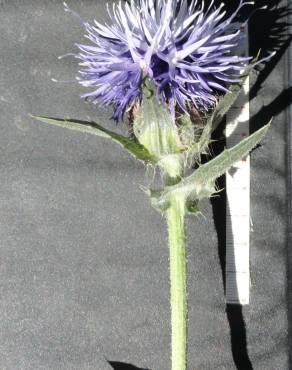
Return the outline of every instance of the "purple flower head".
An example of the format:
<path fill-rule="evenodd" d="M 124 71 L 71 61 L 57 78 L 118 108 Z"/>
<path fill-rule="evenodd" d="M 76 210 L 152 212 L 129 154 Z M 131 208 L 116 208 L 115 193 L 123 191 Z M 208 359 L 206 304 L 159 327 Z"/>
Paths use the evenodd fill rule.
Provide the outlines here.
<path fill-rule="evenodd" d="M 187 0 L 131 0 L 132 3 L 114 4 L 112 10 L 107 9 L 112 23 L 104 25 L 94 20 L 94 25 L 83 22 L 86 32 L 86 37 L 91 41 L 91 45 L 78 45 L 81 70 L 78 79 L 83 86 L 92 87 L 92 91 L 83 95 L 94 103 L 99 103 L 104 105 L 113 104 L 115 108 L 113 118 L 117 120 L 122 119 L 125 112 L 138 99 L 142 98 L 143 79 L 147 77 L 155 82 L 159 99 L 168 104 L 173 111 L 177 107 L 186 112 L 191 105 L 204 111 L 215 105 L 219 92 L 227 92 L 230 84 L 238 81 L 239 74 L 248 65 L 251 58 L 236 56 L 236 51 L 244 36 L 239 25 L 235 27 L 234 20 L 243 5 L 254 3 L 243 0 L 238 0 L 238 7 L 232 15 L 226 16 L 223 3 L 216 9 L 213 0 L 208 8 L 201 0 L 192 0 L 190 5 Z"/>

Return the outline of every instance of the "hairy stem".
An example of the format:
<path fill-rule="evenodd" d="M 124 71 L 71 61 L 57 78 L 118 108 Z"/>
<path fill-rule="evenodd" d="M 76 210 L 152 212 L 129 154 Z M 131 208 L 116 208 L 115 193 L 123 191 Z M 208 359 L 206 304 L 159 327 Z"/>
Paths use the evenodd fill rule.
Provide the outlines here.
<path fill-rule="evenodd" d="M 185 370 L 187 365 L 187 273 L 186 250 L 184 219 L 185 213 L 185 198 L 177 195 L 172 200 L 169 208 L 167 211 L 167 218 L 169 238 L 170 258 L 170 273 L 171 295 L 171 315 L 172 337 L 172 370 Z"/>

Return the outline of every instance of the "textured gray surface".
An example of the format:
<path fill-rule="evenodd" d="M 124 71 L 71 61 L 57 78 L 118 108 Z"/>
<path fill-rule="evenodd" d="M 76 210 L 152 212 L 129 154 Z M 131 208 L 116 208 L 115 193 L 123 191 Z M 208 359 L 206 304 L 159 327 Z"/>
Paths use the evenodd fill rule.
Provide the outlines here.
<path fill-rule="evenodd" d="M 95 137 L 85 136 L 32 122 L 27 113 L 98 119 L 114 130 L 114 124 L 107 119 L 109 112 L 99 110 L 79 100 L 80 88 L 74 84 L 52 83 L 51 77 L 63 80 L 72 79 L 76 70 L 76 63 L 69 59 L 57 60 L 58 56 L 72 51 L 73 43 L 82 40 L 82 30 L 76 20 L 64 12 L 61 2 L 52 0 L 42 1 L 0 0 L 1 81 L 0 172 L 0 370 L 111 370 L 105 359 L 129 363 L 152 370 L 169 370 L 170 349 L 168 259 L 165 225 L 160 215 L 151 209 L 147 198 L 138 186 L 147 183 L 143 167 L 113 144 Z M 276 118 L 263 146 L 252 154 L 252 216 L 253 226 L 251 254 L 251 305 L 243 310 L 246 328 L 248 354 L 255 370 L 288 370 L 287 355 L 285 216 L 285 116 L 281 113 Z M 189 326 L 189 347 L 190 369 L 236 369 L 232 357 L 229 325 L 225 313 L 224 292 L 217 247 L 218 242 L 210 203 L 206 201 L 203 205 L 205 218 L 188 220 L 189 250 L 189 297 L 190 303 Z M 281 60 L 252 104 L 254 113 L 273 101 L 283 90 L 284 66 Z M 71 7 L 88 19 L 105 17 L 105 1 L 68 1 Z"/>

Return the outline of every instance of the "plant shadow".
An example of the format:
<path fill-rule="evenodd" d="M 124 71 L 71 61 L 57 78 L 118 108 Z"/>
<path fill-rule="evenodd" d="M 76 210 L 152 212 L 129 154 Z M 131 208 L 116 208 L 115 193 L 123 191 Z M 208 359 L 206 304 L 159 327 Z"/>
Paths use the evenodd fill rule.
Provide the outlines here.
<path fill-rule="evenodd" d="M 111 365 L 114 370 L 151 370 L 149 369 L 141 368 L 134 366 L 134 365 L 122 362 L 112 361 L 108 361 L 109 365 Z"/>
<path fill-rule="evenodd" d="M 256 4 L 257 7 L 268 6 L 265 10 L 256 12 L 251 19 L 249 28 L 250 46 L 250 55 L 256 55 L 260 49 L 266 51 L 277 51 L 277 54 L 267 63 L 260 70 L 255 81 L 250 90 L 250 100 L 255 98 L 265 82 L 285 54 L 290 45 L 292 37 L 288 33 L 288 28 L 287 17 L 291 14 L 291 10 L 286 6 L 282 6 L 283 2 L 279 0 L 267 2 L 259 0 Z M 235 366 L 239 370 L 253 370 L 253 366 L 250 359 L 247 346 L 247 340 L 246 325 L 241 305 L 236 305 L 226 304 L 226 314 L 230 330 L 231 344 L 231 350 Z M 222 176 L 217 182 L 218 189 L 224 189 L 220 194 L 220 196 L 211 198 L 214 221 L 218 239 L 218 253 L 220 261 L 224 290 L 226 293 L 226 213 L 229 207 L 226 195 L 225 187 L 226 183 L 225 176 Z M 281 92 L 271 103 L 259 110 L 250 120 L 250 130 L 253 132 L 259 129 L 271 119 L 287 109 L 292 102 L 292 88 L 288 87 Z M 226 144 L 223 133 L 224 125 L 221 125 L 213 136 L 214 142 L 212 146 L 212 151 L 215 156 L 223 151 Z M 258 25 L 261 24 L 261 32 L 258 32 Z"/>
<path fill-rule="evenodd" d="M 247 338 L 245 322 L 241 305 L 226 304 L 226 314 L 230 330 L 231 344 L 231 349 L 234 363 L 238 370 L 254 370 L 249 356 L 247 346 Z M 211 202 L 215 227 L 218 239 L 218 252 L 221 268 L 222 278 L 225 295 L 226 293 L 226 214 L 229 214 L 228 210 L 229 208 L 225 187 L 226 183 L 225 175 L 217 180 L 217 187 L 222 190 L 219 197 L 212 197 Z M 214 133 L 214 137 L 221 137 L 221 140 L 216 141 L 212 147 L 214 155 L 221 153 L 225 146 L 225 141 L 223 138 L 223 127 L 221 127 Z M 235 255 L 231 252 L 229 258 L 235 260 Z M 235 288 L 234 295 L 238 296 L 237 286 Z M 232 238 L 232 234 L 229 238 Z"/>

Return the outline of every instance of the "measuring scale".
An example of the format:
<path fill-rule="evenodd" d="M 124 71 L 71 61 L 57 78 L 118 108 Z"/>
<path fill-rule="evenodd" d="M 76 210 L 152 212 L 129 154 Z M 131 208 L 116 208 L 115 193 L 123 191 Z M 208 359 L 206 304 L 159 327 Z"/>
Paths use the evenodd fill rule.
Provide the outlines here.
<path fill-rule="evenodd" d="M 226 303 L 231 304 L 238 304 L 245 305 L 249 304 L 250 276 L 249 260 L 250 256 L 250 157 L 248 155 L 232 167 L 226 174 L 226 192 L 227 196 L 226 215 Z M 227 148 L 231 148 L 249 135 L 249 78 L 247 78 L 238 99 L 226 116 L 226 144 Z M 239 50 L 239 55 L 245 56 L 249 55 L 248 30 L 248 25 L 242 27 L 242 32 L 245 32 L 247 36 L 243 43 L 241 50 Z"/>

